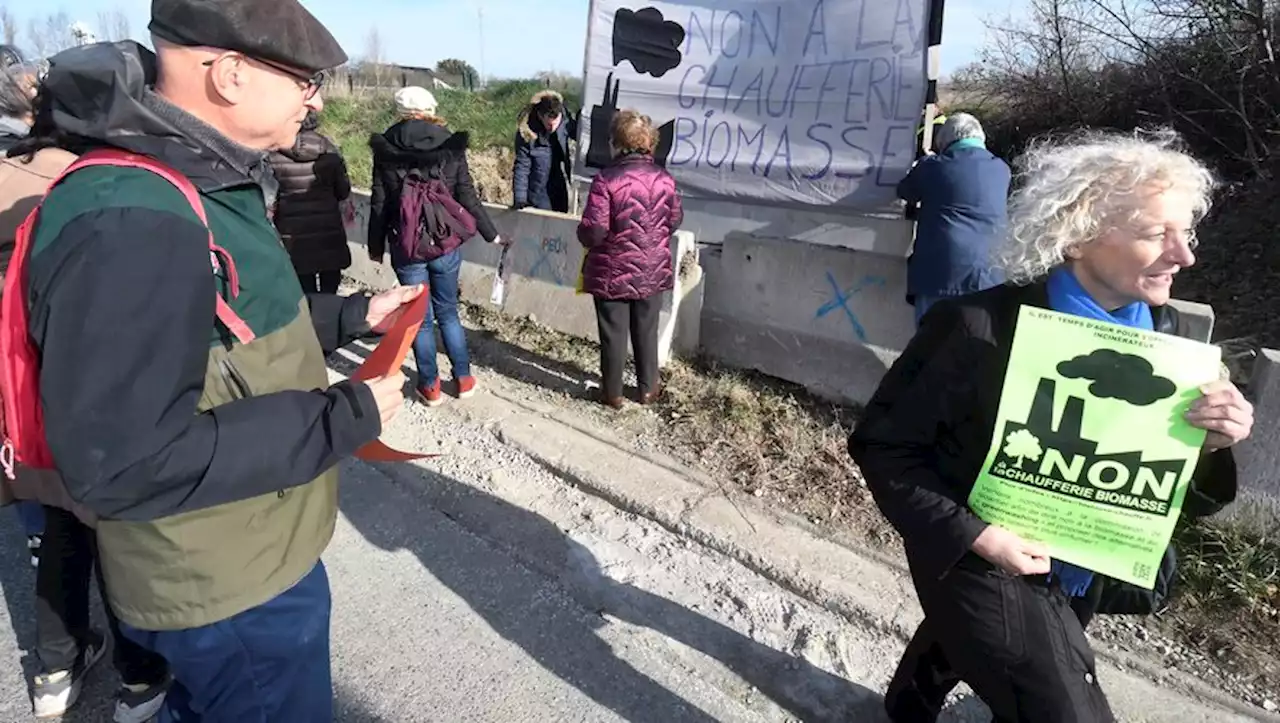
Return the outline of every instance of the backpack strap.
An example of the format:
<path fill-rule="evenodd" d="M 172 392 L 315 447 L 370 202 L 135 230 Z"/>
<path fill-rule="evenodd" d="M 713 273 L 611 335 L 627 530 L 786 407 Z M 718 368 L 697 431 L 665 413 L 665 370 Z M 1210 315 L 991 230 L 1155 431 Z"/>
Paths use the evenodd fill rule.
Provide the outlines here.
<path fill-rule="evenodd" d="M 209 225 L 206 210 L 199 192 L 186 176 L 157 160 L 149 157 L 117 149 L 108 148 L 90 151 L 68 166 L 51 185 L 50 189 L 73 172 L 87 167 L 106 166 L 141 169 L 161 177 L 175 187 L 184 197 L 201 222 L 208 229 L 211 267 L 215 274 L 225 267 L 229 284 L 229 297 L 236 298 L 240 292 L 238 276 L 232 256 L 216 243 L 213 232 Z M 242 344 L 248 344 L 257 337 L 245 321 L 232 309 L 226 299 L 220 294 L 216 294 L 216 317 L 235 337 Z"/>

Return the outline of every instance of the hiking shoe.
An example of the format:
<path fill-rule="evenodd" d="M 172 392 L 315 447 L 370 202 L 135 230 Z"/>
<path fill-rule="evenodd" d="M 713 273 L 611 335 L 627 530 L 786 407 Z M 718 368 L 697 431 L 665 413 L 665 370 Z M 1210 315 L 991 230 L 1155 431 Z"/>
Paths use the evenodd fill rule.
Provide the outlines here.
<path fill-rule="evenodd" d="M 39 553 L 42 542 L 41 536 L 37 535 L 30 535 L 28 539 L 27 545 L 31 555 L 31 566 L 38 568 L 39 562 Z"/>
<path fill-rule="evenodd" d="M 477 385 L 477 380 L 472 376 L 462 376 L 457 379 L 458 391 L 458 399 L 465 399 L 474 395 Z"/>
<path fill-rule="evenodd" d="M 84 680 L 94 665 L 102 658 L 106 648 L 105 640 L 101 634 L 93 632 L 71 669 L 37 675 L 33 682 L 33 704 L 35 716 L 39 718 L 51 718 L 61 716 L 76 703 L 82 688 Z"/>
<path fill-rule="evenodd" d="M 606 406 L 620 411 L 624 406 L 625 402 L 623 397 L 610 397 L 605 394 L 603 390 L 600 390 L 597 399 L 598 402 Z"/>
<path fill-rule="evenodd" d="M 663 388 L 661 384 L 657 384 L 651 391 L 640 393 L 639 402 L 642 405 L 651 405 L 660 400 L 663 392 Z"/>
<path fill-rule="evenodd" d="M 113 719 L 114 723 L 147 723 L 159 713 L 172 682 L 172 677 L 167 677 L 163 682 L 156 684 L 123 684 L 118 693 Z"/>
<path fill-rule="evenodd" d="M 429 407 L 435 407 L 440 406 L 443 402 L 443 398 L 440 382 L 438 378 L 432 385 L 419 387 L 417 389 L 417 393 L 425 404 Z"/>

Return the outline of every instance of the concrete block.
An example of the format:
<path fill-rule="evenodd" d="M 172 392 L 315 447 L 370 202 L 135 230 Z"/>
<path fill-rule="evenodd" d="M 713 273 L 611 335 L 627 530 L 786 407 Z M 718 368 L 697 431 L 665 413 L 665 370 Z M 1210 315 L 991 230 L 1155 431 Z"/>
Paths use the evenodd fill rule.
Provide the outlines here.
<path fill-rule="evenodd" d="M 1255 424 L 1250 438 L 1239 445 L 1236 451 L 1240 489 L 1238 503 L 1228 510 L 1231 517 L 1258 531 L 1275 535 L 1280 534 L 1280 351 L 1264 348 L 1258 355 L 1249 385 L 1249 394 L 1255 406 Z"/>
<path fill-rule="evenodd" d="M 1175 299 L 1170 299 L 1169 305 L 1178 310 L 1188 338 L 1207 343 L 1211 341 L 1215 322 L 1215 314 L 1213 309 L 1210 305 L 1197 302 Z"/>
<path fill-rule="evenodd" d="M 487 206 L 500 235 L 510 243 L 506 261 L 510 270 L 502 312 L 507 315 L 532 318 L 560 332 L 597 341 L 597 324 L 592 297 L 576 292 L 584 251 L 575 237 L 579 217 L 529 209 L 518 211 L 495 205 Z M 675 289 L 663 297 L 659 331 L 659 363 L 665 366 L 674 354 L 691 355 L 697 351 L 702 299 L 702 275 L 695 238 L 690 232 L 678 232 L 673 239 L 672 252 L 678 273 Z M 502 252 L 501 247 L 474 238 L 462 247 L 464 263 L 460 275 L 460 298 L 473 304 L 490 305 L 492 286 Z M 355 213 L 348 221 L 348 238 L 355 259 L 348 275 L 375 288 L 386 288 L 397 282 L 389 266 L 371 263 L 365 248 L 369 205 L 367 193 L 353 193 Z"/>
<path fill-rule="evenodd" d="M 703 250 L 708 283 L 703 306 L 701 338 L 703 352 L 730 365 L 753 369 L 805 386 L 816 394 L 842 402 L 863 403 L 869 399 L 884 373 L 914 333 L 913 309 L 905 302 L 906 262 L 901 257 L 822 246 L 798 241 L 763 239 L 743 234 L 731 234 L 719 250 Z"/>

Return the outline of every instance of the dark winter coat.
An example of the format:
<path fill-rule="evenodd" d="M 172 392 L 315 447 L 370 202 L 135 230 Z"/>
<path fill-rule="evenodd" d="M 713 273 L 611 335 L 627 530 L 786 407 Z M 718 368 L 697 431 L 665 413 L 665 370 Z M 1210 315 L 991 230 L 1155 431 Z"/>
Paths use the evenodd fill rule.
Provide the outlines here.
<path fill-rule="evenodd" d="M 683 221 L 682 203 L 673 176 L 655 163 L 649 155 L 623 156 L 598 173 L 593 181 L 577 234 L 587 253 L 584 271 L 584 291 L 600 299 L 643 299 L 673 288 L 674 276 L 670 239 Z"/>
<path fill-rule="evenodd" d="M 913 573 L 932 579 L 942 578 L 967 552 L 987 525 L 968 508 L 967 500 L 990 447 L 1020 306 L 1050 307 L 1044 283 L 1023 287 L 1002 285 L 976 294 L 940 301 L 923 317 L 922 326 L 881 382 L 849 442 L 849 449 L 882 513 L 901 535 Z M 1235 499 L 1237 488 L 1236 466 L 1231 450 L 1222 450 L 1202 457 L 1184 501 L 1183 514 L 1192 517 L 1214 514 Z M 1181 331 L 1177 310 L 1167 306 L 1152 309 L 1156 330 L 1169 334 Z"/>
<path fill-rule="evenodd" d="M 520 114 L 514 141 L 515 157 L 513 172 L 513 188 L 514 204 L 517 208 L 528 206 L 540 209 L 565 213 L 569 212 L 569 187 L 572 171 L 571 142 L 577 138 L 577 119 L 566 109 L 561 122 L 555 132 L 547 132 L 533 111 L 535 105 L 546 97 L 562 98 L 556 91 L 544 90 L 534 95 L 529 105 Z"/>
<path fill-rule="evenodd" d="M 417 119 L 400 121 L 384 133 L 372 135 L 370 142 L 374 163 L 368 238 L 369 252 L 376 258 L 381 258 L 390 240 L 394 263 L 398 264 L 408 260 L 395 258 L 399 245 L 395 241 L 399 232 L 400 198 L 406 176 L 413 170 L 440 169 L 446 186 L 450 189 L 455 200 L 474 217 L 479 234 L 487 241 L 493 241 L 499 234 L 476 190 L 466 158 L 469 138 L 466 132 L 454 133 L 441 126 Z"/>
<path fill-rule="evenodd" d="M 351 262 L 340 204 L 350 196 L 351 186 L 345 163 L 336 145 L 329 139 L 315 131 L 303 130 L 291 149 L 271 154 L 270 161 L 279 185 L 274 222 L 298 274 L 309 274 L 346 269 Z"/>
<path fill-rule="evenodd" d="M 962 141 L 940 154 L 922 159 L 898 185 L 897 195 L 910 204 L 919 204 L 914 250 L 908 264 L 908 296 L 943 297 L 973 293 L 1003 283 L 1003 277 L 992 268 L 992 249 L 1005 225 L 1007 217 L 1006 205 L 1011 176 L 1010 170 L 1005 162 L 982 147 L 964 147 Z"/>

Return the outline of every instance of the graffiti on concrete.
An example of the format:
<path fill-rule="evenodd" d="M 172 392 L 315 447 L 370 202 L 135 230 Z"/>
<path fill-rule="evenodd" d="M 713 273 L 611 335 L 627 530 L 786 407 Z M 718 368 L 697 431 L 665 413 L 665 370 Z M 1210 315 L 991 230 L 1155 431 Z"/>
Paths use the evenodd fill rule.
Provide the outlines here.
<path fill-rule="evenodd" d="M 854 296 L 866 289 L 872 287 L 882 287 L 887 283 L 883 277 L 873 276 L 865 276 L 852 286 L 842 290 L 833 274 L 829 270 L 826 274 L 826 279 L 833 293 L 832 299 L 817 310 L 815 319 L 820 319 L 839 310 L 843 312 L 849 323 L 853 332 L 860 342 L 864 343 L 868 341 L 865 329 L 850 305 Z"/>
<path fill-rule="evenodd" d="M 521 239 L 520 243 L 532 245 L 534 262 L 530 267 L 526 277 L 533 279 L 541 278 L 560 286 L 569 286 L 564 280 L 562 270 L 568 266 L 562 257 L 566 256 L 568 252 L 568 246 L 562 238 L 558 236 L 536 238 L 532 237 Z"/>

